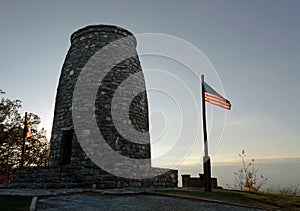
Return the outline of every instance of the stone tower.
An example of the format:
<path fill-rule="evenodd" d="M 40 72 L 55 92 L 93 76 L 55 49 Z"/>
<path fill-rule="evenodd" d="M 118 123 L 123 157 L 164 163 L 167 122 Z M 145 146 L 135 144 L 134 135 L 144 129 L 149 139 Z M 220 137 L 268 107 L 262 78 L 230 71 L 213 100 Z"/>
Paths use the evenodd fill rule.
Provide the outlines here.
<path fill-rule="evenodd" d="M 145 160 L 144 168 L 151 168 L 150 138 L 148 131 L 149 125 L 147 95 L 145 90 L 145 84 L 139 59 L 136 53 L 136 40 L 132 33 L 120 27 L 108 25 L 93 25 L 80 29 L 71 35 L 71 45 L 62 68 L 56 98 L 51 140 L 51 148 L 49 166 L 52 168 L 62 166 L 72 174 L 71 182 L 83 182 L 98 183 L 103 174 L 107 173 L 118 182 L 117 187 L 126 187 L 129 183 L 129 179 L 120 179 L 120 175 L 116 176 L 109 173 L 100 168 L 91 160 L 87 154 L 93 154 L 83 150 L 84 143 L 78 141 L 78 136 L 89 135 L 94 132 L 90 130 L 75 130 L 74 125 L 74 93 L 79 76 L 92 70 L 86 67 L 86 65 L 94 55 L 108 45 L 124 38 L 129 38 L 126 42 L 122 44 L 120 51 L 131 52 L 133 56 L 121 60 L 110 69 L 102 79 L 95 93 L 95 99 L 92 103 L 93 105 L 97 128 L 111 149 L 123 156 L 130 159 Z M 115 121 L 113 119 L 112 110 L 116 111 L 117 115 L 127 111 L 123 104 L 135 89 L 144 91 L 135 93 L 127 110 L 130 120 L 122 119 L 121 123 L 130 125 L 132 129 L 145 134 L 143 137 L 143 142 L 135 141 L 139 136 L 126 137 L 130 131 L 124 131 L 120 135 L 120 130 L 116 129 Z M 130 180 L 130 186 L 177 186 L 177 170 L 170 170 L 155 178 L 149 179 L 134 183 Z M 120 99 L 125 99 L 114 104 L 113 97 L 124 81 L 136 73 L 140 73 L 140 80 L 136 83 L 132 83 L 122 92 L 123 94 Z M 88 80 L 85 84 L 84 92 L 78 95 L 80 99 L 80 106 L 79 119 L 86 117 L 84 111 L 87 107 L 85 103 L 85 96 L 89 94 L 91 84 L 96 83 Z M 106 58 L 104 54 L 104 63 L 110 60 L 111 58 L 121 56 L 116 52 L 110 52 Z M 91 80 L 101 73 L 101 67 L 96 67 L 95 77 L 91 77 Z M 90 142 L 86 145 L 94 146 L 95 144 Z M 85 124 L 89 124 L 89 117 Z M 83 141 L 88 142 L 88 138 Z M 131 168 L 127 171 L 133 171 Z M 122 169 L 122 165 L 118 167 Z"/>
<path fill-rule="evenodd" d="M 71 36 L 71 44 L 62 68 L 57 91 L 51 139 L 49 166 L 46 170 L 41 168 L 32 170 L 27 174 L 41 175 L 39 181 L 74 183 L 79 184 L 96 184 L 100 188 L 145 187 L 161 186 L 166 187 L 172 187 L 177 186 L 177 170 L 156 169 L 151 167 L 150 137 L 148 132 L 149 124 L 147 94 L 142 70 L 136 50 L 137 42 L 132 33 L 120 27 L 109 25 L 91 25 L 74 32 Z M 147 171 L 149 170 L 156 173 L 143 178 L 127 176 L 136 171 Z M 114 160 L 113 157 L 119 157 L 123 160 L 137 161 L 126 166 L 126 162 Z M 110 150 L 115 155 L 110 158 L 103 159 L 103 154 Z M 106 143 L 101 143 L 92 140 L 101 136 Z M 97 147 L 107 145 L 107 149 L 100 152 Z M 17 176 L 14 182 L 21 182 L 25 180 Z M 113 166 L 112 171 L 107 170 L 107 166 Z M 91 159 L 94 155 L 96 159 L 99 154 L 99 160 Z M 113 99 L 119 93 L 119 100 Z M 93 97 L 93 100 L 87 100 L 89 95 Z M 19 170 L 23 175 L 25 170 Z M 101 73 L 103 77 L 99 80 Z M 82 123 L 77 123 L 80 119 Z"/>
<path fill-rule="evenodd" d="M 61 73 L 57 92 L 51 141 L 51 145 L 50 166 L 58 166 L 61 161 L 62 148 L 64 144 L 62 139 L 66 136 L 74 136 L 72 143 L 71 163 L 79 165 L 82 160 L 85 156 L 80 147 L 76 141 L 75 133 L 71 134 L 73 129 L 72 112 L 72 101 L 74 89 L 78 76 L 87 62 L 95 53 L 105 46 L 119 39 L 130 36 L 130 43 L 126 47 L 135 51 L 136 43 L 132 33 L 119 27 L 104 25 L 99 25 L 95 26 L 89 26 L 79 30 L 72 34 L 71 39 L 71 46 L 66 57 Z M 122 155 L 128 156 L 134 158 L 140 159 L 150 158 L 150 137 L 148 137 L 148 143 L 142 144 L 135 144 L 122 138 L 116 129 L 112 121 L 112 117 L 110 113 L 112 108 L 112 96 L 121 83 L 131 75 L 142 71 L 138 57 L 136 56 L 127 59 L 117 64 L 108 73 L 103 80 L 97 94 L 96 102 L 96 113 L 97 123 L 103 136 L 110 146 L 115 150 L 119 150 Z M 137 96 L 131 104 L 129 117 L 134 128 L 141 131 L 148 131 L 149 126 L 148 113 L 148 108 L 146 91 Z M 141 85 L 145 91 L 144 80 Z M 118 138 L 118 144 L 115 143 Z"/>

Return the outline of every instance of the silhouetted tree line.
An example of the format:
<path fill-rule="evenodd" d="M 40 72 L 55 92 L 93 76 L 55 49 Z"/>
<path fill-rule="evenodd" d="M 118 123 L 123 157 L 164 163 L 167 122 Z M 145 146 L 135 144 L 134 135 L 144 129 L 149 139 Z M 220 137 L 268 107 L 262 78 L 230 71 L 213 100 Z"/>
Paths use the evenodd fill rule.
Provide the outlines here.
<path fill-rule="evenodd" d="M 0 89 L 1 100 L 0 103 L 0 183 L 7 184 L 11 182 L 13 175 L 13 169 L 19 167 L 21 158 L 23 138 L 23 134 L 25 117 L 21 117 L 20 109 L 22 106 L 20 100 L 12 100 L 4 97 L 5 93 L 4 91 Z M 48 166 L 49 150 L 49 143 L 46 138 L 46 132 L 44 129 L 38 130 L 37 126 L 39 125 L 41 121 L 39 116 L 30 112 L 27 117 L 32 135 L 31 137 L 26 138 L 25 146 L 24 161 L 24 167 L 35 166 Z"/>

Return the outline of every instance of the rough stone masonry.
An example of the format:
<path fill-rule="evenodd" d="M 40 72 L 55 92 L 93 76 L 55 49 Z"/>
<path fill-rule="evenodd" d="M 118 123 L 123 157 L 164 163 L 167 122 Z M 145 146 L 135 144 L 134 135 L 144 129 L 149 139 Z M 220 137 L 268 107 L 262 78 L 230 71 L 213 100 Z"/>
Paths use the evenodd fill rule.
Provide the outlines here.
<path fill-rule="evenodd" d="M 78 141 L 78 137 L 88 136 L 96 131 L 90 130 L 75 130 L 74 125 L 73 118 L 87 118 L 84 113 L 88 103 L 92 103 L 95 109 L 94 114 L 97 126 L 97 130 L 99 130 L 109 147 L 121 155 L 132 159 L 141 160 L 150 160 L 146 164 L 151 169 L 151 164 L 150 137 L 148 132 L 149 126 L 147 93 L 144 91 L 137 94 L 130 103 L 129 110 L 129 121 L 123 120 L 121 121 L 124 125 L 129 124 L 135 130 L 145 134 L 146 143 L 141 143 L 130 140 L 120 134 L 114 123 L 112 113 L 112 108 L 121 112 L 126 112 L 126 103 L 120 102 L 113 104 L 113 97 L 122 83 L 127 79 L 137 73 L 143 74 L 139 59 L 136 53 L 136 40 L 132 33 L 120 27 L 109 25 L 92 25 L 81 29 L 72 34 L 71 39 L 71 45 L 64 62 L 61 73 L 57 90 L 51 140 L 50 159 L 48 167 L 26 168 L 21 168 L 16 170 L 14 178 L 14 183 L 20 186 L 31 183 L 37 186 L 46 187 L 53 186 L 62 187 L 87 186 L 91 185 L 102 188 L 145 187 L 177 187 L 178 178 L 178 174 L 177 170 L 163 170 L 161 175 L 149 178 L 137 179 L 127 178 L 120 176 L 116 176 L 102 169 L 91 160 L 82 146 L 89 147 L 91 151 L 96 143 L 90 142 L 88 138 L 84 139 L 83 143 Z M 78 114 L 74 115 L 74 101 L 73 97 L 75 86 L 82 71 L 93 71 L 85 66 L 89 60 L 100 50 L 109 44 L 126 37 L 129 37 L 122 49 L 123 52 L 133 51 L 136 55 L 119 62 L 110 69 L 101 82 L 98 88 L 93 102 L 86 102 L 83 97 L 80 101 L 79 108 L 82 112 Z M 132 91 L 137 87 L 142 90 L 146 90 L 143 76 L 139 83 L 132 83 L 128 89 L 123 90 L 121 99 L 128 100 L 128 96 L 132 95 Z M 89 87 L 93 85 L 93 77 L 88 83 L 84 84 L 85 88 L 81 96 L 82 97 L 89 94 Z M 107 55 L 102 55 L 102 58 L 107 58 L 107 63 L 114 56 L 119 56 L 118 52 L 111 52 Z M 120 170 L 126 169 L 126 166 L 120 166 Z M 85 124 L 90 124 L 90 121 L 86 121 Z M 133 131 L 124 131 L 129 133 Z"/>

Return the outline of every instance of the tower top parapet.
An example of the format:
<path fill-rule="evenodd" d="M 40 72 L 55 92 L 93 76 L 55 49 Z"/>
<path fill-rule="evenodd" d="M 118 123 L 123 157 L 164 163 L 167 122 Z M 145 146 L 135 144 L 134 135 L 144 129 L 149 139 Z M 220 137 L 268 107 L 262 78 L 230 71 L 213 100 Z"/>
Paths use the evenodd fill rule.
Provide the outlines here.
<path fill-rule="evenodd" d="M 136 48 L 136 39 L 133 34 L 129 31 L 123 28 L 113 25 L 107 25 L 101 24 L 99 25 L 90 25 L 80 29 L 76 31 L 72 34 L 70 39 L 72 44 L 76 43 L 79 40 L 84 36 L 85 36 L 91 33 L 96 34 L 102 35 L 107 35 L 111 36 L 113 34 L 118 35 L 116 36 L 120 38 L 125 37 L 129 37 L 130 35 L 133 40 L 133 43 Z"/>

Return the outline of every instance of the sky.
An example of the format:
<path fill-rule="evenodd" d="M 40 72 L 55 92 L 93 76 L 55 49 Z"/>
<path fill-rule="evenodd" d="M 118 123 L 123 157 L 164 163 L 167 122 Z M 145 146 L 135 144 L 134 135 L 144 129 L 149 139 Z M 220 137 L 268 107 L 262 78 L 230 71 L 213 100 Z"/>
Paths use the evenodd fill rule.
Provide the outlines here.
<path fill-rule="evenodd" d="M 216 89 L 232 102 L 232 110 L 227 112 L 208 105 L 208 126 L 213 175 L 217 177 L 222 186 L 233 181 L 233 173 L 240 165 L 238 155 L 244 148 L 249 158 L 254 158 L 260 170 L 269 180 L 271 185 L 287 185 L 300 184 L 300 144 L 299 140 L 300 98 L 296 91 L 300 89 L 300 71 L 299 67 L 300 55 L 300 35 L 299 14 L 300 2 L 296 0 L 256 0 L 248 1 L 244 0 L 170 1 L 76 1 L 32 1 L 0 0 L 0 25 L 1 29 L 0 40 L 0 88 L 7 92 L 6 97 L 21 100 L 23 104 L 22 112 L 28 111 L 38 114 L 42 119 L 41 126 L 46 128 L 49 138 L 52 124 L 56 91 L 61 68 L 70 45 L 70 35 L 79 28 L 94 24 L 108 24 L 117 25 L 127 29 L 135 34 L 146 33 L 168 34 L 186 41 L 200 50 L 208 59 L 214 68 L 221 83 Z M 202 171 L 201 161 L 203 152 L 202 141 L 201 116 L 193 114 L 187 110 L 188 115 L 194 115 L 191 126 L 200 122 L 199 136 L 195 137 L 187 135 L 176 141 L 176 135 L 181 127 L 177 107 L 171 99 L 149 90 L 150 117 L 152 129 L 152 156 L 156 157 L 165 153 L 171 148 L 178 147 L 178 152 L 185 139 L 192 143 L 191 148 L 180 164 L 176 163 L 174 167 L 180 169 L 179 173 L 189 173 L 195 176 Z M 141 60 L 143 69 L 157 69 L 164 70 L 180 78 L 200 103 L 199 80 L 180 64 L 160 57 L 142 56 Z M 152 165 L 164 167 L 165 164 L 158 159 Z M 146 78 L 146 84 L 151 86 L 151 78 Z M 173 141 L 180 143 L 177 147 Z M 215 82 L 208 77 L 207 81 Z M 177 87 L 178 92 L 183 91 Z"/>

